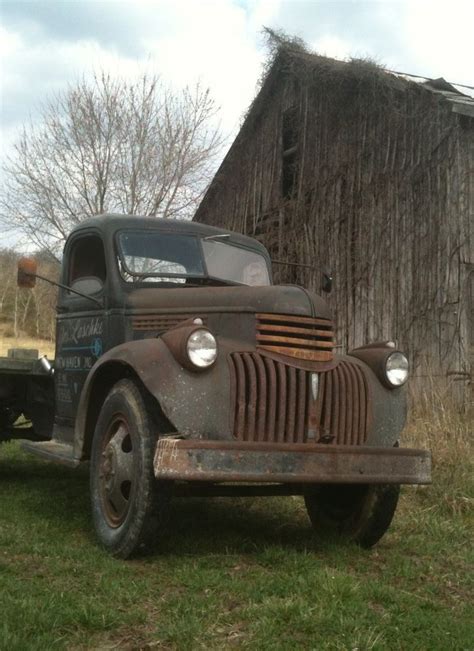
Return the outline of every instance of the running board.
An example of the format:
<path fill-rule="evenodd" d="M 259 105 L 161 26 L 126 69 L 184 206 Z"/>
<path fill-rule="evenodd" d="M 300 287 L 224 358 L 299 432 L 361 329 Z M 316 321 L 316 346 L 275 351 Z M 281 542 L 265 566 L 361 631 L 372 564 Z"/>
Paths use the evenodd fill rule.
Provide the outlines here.
<path fill-rule="evenodd" d="M 20 441 L 22 449 L 28 452 L 38 456 L 46 460 L 67 466 L 74 469 L 80 465 L 80 460 L 74 457 L 74 453 L 73 446 L 53 440 L 48 441 L 34 442 L 27 440 L 22 440 Z"/>

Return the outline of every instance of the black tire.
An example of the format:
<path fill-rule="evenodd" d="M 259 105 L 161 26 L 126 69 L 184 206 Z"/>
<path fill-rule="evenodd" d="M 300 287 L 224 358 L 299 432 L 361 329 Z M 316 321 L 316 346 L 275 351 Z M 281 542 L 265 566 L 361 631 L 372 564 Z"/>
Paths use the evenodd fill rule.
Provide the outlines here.
<path fill-rule="evenodd" d="M 18 418 L 18 414 L 7 407 L 0 407 L 0 442 L 6 442 L 10 440 L 11 436 L 11 431 L 15 423 Z"/>
<path fill-rule="evenodd" d="M 169 500 L 167 493 L 156 480 L 153 473 L 153 457 L 157 440 L 157 429 L 146 407 L 146 400 L 136 383 L 129 379 L 123 379 L 112 388 L 103 405 L 95 429 L 91 454 L 90 483 L 93 523 L 99 541 L 113 556 L 127 558 L 137 553 L 145 553 L 152 549 L 160 529 Z"/>
<path fill-rule="evenodd" d="M 305 496 L 305 503 L 310 520 L 318 535 L 322 537 L 329 536 L 335 536 L 356 542 L 362 547 L 369 548 L 376 544 L 385 533 L 391 524 L 397 506 L 400 489 L 399 485 L 320 485 Z"/>

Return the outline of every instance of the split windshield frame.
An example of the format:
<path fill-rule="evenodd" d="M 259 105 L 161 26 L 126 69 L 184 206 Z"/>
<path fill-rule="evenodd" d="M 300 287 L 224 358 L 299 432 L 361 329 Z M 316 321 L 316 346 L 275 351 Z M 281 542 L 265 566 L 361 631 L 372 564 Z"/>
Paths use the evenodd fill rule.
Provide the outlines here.
<path fill-rule="evenodd" d="M 229 240 L 232 235 L 227 233 L 219 234 L 213 234 L 203 237 L 196 233 L 178 233 L 165 229 L 154 230 L 126 228 L 120 230 L 115 233 L 115 247 L 118 255 L 117 256 L 121 263 L 123 270 L 131 276 L 138 279 L 155 278 L 176 278 L 187 279 L 191 281 L 213 280 L 224 285 L 239 286 L 247 286 L 246 284 L 209 275 L 203 247 L 201 241 L 214 241 Z M 142 234 L 145 235 L 150 232 L 161 234 L 172 234 L 178 237 L 184 236 L 193 238 L 197 240 L 203 269 L 203 275 L 165 272 L 161 273 L 143 273 L 130 270 L 125 260 L 122 247 L 120 241 L 121 234 L 126 233 Z M 239 243 L 224 241 L 230 246 L 260 255 L 264 259 L 267 270 L 269 282 L 269 286 L 273 285 L 272 280 L 271 266 L 269 264 L 269 259 L 260 251 L 252 247 L 248 247 Z M 128 285 L 128 283 L 120 272 L 121 281 Z M 186 284 L 177 284 L 177 287 L 186 287 Z M 147 282 L 145 279 L 141 282 Z"/>

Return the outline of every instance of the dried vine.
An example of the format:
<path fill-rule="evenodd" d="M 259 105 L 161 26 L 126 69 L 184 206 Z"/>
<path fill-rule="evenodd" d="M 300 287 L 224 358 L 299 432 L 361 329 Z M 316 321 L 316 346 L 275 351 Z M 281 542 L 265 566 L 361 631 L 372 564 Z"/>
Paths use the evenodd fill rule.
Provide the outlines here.
<path fill-rule="evenodd" d="M 336 279 L 335 290 L 329 299 L 336 318 L 340 343 L 345 350 L 368 341 L 395 338 L 408 353 L 422 376 L 428 367 L 450 377 L 470 378 L 472 359 L 472 301 L 474 186 L 474 120 L 454 114 L 446 100 L 417 84 L 387 73 L 373 62 L 354 60 L 346 63 L 311 54 L 298 43 L 279 43 L 261 89 L 250 108 L 243 127 L 197 212 L 196 219 L 254 235 L 263 241 L 274 258 L 330 266 Z M 320 275 L 301 268 L 275 268 L 275 281 L 300 283 L 320 291 Z M 295 152 L 284 144 L 293 137 L 297 141 Z"/>

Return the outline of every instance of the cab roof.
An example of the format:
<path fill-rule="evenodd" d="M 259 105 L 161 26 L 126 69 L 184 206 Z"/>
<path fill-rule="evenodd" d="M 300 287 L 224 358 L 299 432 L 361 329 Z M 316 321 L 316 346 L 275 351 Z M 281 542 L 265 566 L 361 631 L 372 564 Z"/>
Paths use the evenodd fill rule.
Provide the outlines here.
<path fill-rule="evenodd" d="M 100 230 L 105 238 L 112 238 L 116 232 L 123 230 L 135 230 L 171 232 L 179 234 L 189 234 L 196 235 L 202 238 L 214 235 L 226 235 L 230 237 L 225 241 L 257 250 L 268 258 L 268 253 L 264 246 L 256 239 L 231 231 L 192 221 L 182 220 L 175 220 L 141 216 L 106 213 L 89 219 L 82 222 L 71 231 L 72 235 L 88 229 Z"/>

